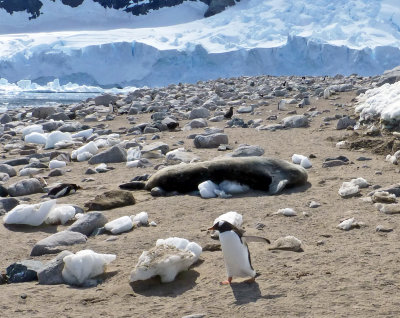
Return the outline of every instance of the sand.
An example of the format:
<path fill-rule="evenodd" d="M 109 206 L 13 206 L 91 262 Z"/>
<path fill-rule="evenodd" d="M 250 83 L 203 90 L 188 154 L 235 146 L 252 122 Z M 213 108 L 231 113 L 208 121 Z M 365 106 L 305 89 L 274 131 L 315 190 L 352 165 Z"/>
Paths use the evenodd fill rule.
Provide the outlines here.
<path fill-rule="evenodd" d="M 330 125 L 321 127 L 323 117 L 338 114 L 353 114 L 355 92 L 334 94 L 335 101 L 311 98 L 311 106 L 320 111 L 330 110 L 312 119 L 310 127 L 276 131 L 259 131 L 249 128 L 224 128 L 233 147 L 243 143 L 262 146 L 265 150 L 265 156 L 289 160 L 293 154 L 314 155 L 307 185 L 287 190 L 278 195 L 271 196 L 263 192 L 252 192 L 227 199 L 208 199 L 187 195 L 164 197 L 152 197 L 148 191 L 133 191 L 137 204 L 103 212 L 110 219 L 146 211 L 158 227 L 141 227 L 119 235 L 115 241 L 105 241 L 110 236 L 102 235 L 89 238 L 86 244 L 73 246 L 69 250 L 91 249 L 96 252 L 117 254 L 117 259 L 108 267 L 102 283 L 96 287 L 82 288 L 65 285 L 47 286 L 35 282 L 0 285 L 0 317 L 178 317 L 201 313 L 209 317 L 400 317 L 399 215 L 384 215 L 372 205 L 359 199 L 367 196 L 371 188 L 361 190 L 361 197 L 343 199 L 337 194 L 342 182 L 363 176 L 371 185 L 387 186 L 399 182 L 399 172 L 396 166 L 384 161 L 384 155 L 373 154 L 369 150 L 353 151 L 335 148 L 335 141 L 352 132 L 335 130 L 336 120 Z M 203 246 L 214 242 L 207 230 L 217 216 L 228 211 L 237 211 L 243 215 L 246 234 L 263 236 L 273 241 L 283 236 L 293 235 L 302 241 L 304 252 L 270 251 L 267 244 L 249 243 L 253 266 L 260 275 L 253 284 L 244 283 L 242 279 L 234 279 L 231 286 L 221 286 L 218 282 L 227 279 L 221 251 L 203 251 L 199 261 L 188 271 L 180 274 L 173 283 L 164 284 L 154 280 L 131 286 L 129 282 L 130 273 L 142 252 L 154 246 L 157 239 L 173 236 L 186 238 Z M 126 168 L 124 164 L 109 164 L 117 169 L 106 173 L 85 176 L 88 163 L 73 162 L 67 166 L 72 170 L 63 176 L 47 179 L 49 184 L 62 181 L 76 183 L 84 188 L 76 193 L 59 199 L 59 203 L 83 204 L 98 194 L 108 190 L 117 189 L 118 185 L 144 173 L 152 173 L 155 169 Z M 0 224 L 0 268 L 4 273 L 7 266 L 19 260 L 28 259 L 31 249 L 37 241 L 68 226 L 15 227 L 7 228 Z M 215 149 L 195 149 L 192 141 L 185 137 L 195 131 L 160 132 L 161 141 L 168 143 L 171 149 L 178 148 L 177 141 L 183 140 L 185 149 L 190 149 L 204 160 L 226 154 Z M 278 111 L 274 99 L 270 106 L 258 107 L 259 115 L 240 115 L 245 119 L 264 118 L 274 114 L 278 115 L 278 121 L 287 115 L 288 111 Z M 324 158 L 343 155 L 350 159 L 350 165 L 322 169 Z M 366 225 L 358 229 L 343 231 L 336 227 L 340 222 L 350 216 Z M 129 126 L 125 114 L 107 123 L 113 131 Z M 279 209 L 288 207 L 298 212 L 296 217 L 272 215 Z M 391 233 L 375 232 L 378 224 L 393 228 Z M 40 202 L 42 194 L 30 195 L 31 203 Z M 289 111 L 294 110 L 299 114 L 308 110 L 289 105 Z M 317 201 L 322 205 L 317 208 L 308 208 L 309 201 Z M 42 261 L 53 259 L 54 254 L 33 258 Z M 141 114 L 139 122 L 149 120 L 149 114 Z M 266 225 L 262 230 L 256 230 L 255 225 L 259 222 Z M 359 156 L 370 157 L 370 161 L 356 161 Z M 82 183 L 84 177 L 92 177 L 94 182 Z M 210 125 L 223 128 L 225 122 Z M 344 107 L 334 107 L 335 103 L 348 105 Z M 21 178 L 14 177 L 12 183 Z"/>

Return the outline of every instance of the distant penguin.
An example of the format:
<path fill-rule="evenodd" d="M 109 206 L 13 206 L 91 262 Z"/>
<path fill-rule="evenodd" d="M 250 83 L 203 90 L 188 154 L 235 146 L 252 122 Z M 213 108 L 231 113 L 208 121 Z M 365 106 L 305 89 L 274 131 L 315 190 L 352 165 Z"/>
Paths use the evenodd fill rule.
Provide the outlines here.
<path fill-rule="evenodd" d="M 224 118 L 229 119 L 233 116 L 233 107 L 229 107 L 231 108 L 224 114 Z"/>
<path fill-rule="evenodd" d="M 48 192 L 48 196 L 52 198 L 57 198 L 68 195 L 71 191 L 75 192 L 79 189 L 81 189 L 81 187 L 75 184 L 69 184 L 63 183 L 53 188 Z"/>
<path fill-rule="evenodd" d="M 243 237 L 243 232 L 228 222 L 221 220 L 216 223 L 208 230 L 218 230 L 220 234 L 219 235 L 227 273 L 228 277 L 226 281 L 221 282 L 222 285 L 226 285 L 231 283 L 233 277 L 252 277 L 247 282 L 255 282 L 256 273 L 251 264 L 250 253 L 246 241 L 246 237 Z M 254 241 L 270 243 L 268 239 L 252 236 L 247 237 L 247 241 Z"/>

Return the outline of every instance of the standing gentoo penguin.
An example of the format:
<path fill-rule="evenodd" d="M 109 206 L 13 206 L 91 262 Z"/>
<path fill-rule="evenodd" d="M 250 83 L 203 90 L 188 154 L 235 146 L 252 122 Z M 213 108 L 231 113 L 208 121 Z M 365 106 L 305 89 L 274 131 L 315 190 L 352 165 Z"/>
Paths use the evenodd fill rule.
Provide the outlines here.
<path fill-rule="evenodd" d="M 229 107 L 231 108 L 224 114 L 224 118 L 229 119 L 233 116 L 233 107 Z"/>
<path fill-rule="evenodd" d="M 75 192 L 79 189 L 81 189 L 81 187 L 75 184 L 71 184 L 63 183 L 49 190 L 48 195 L 49 197 L 54 198 L 59 198 L 59 197 L 68 195 L 71 191 Z"/>
<path fill-rule="evenodd" d="M 220 234 L 219 235 L 228 278 L 226 281 L 221 282 L 222 285 L 226 285 L 231 283 L 233 277 L 252 277 L 247 282 L 255 282 L 256 273 L 251 264 L 250 253 L 246 241 L 245 242 L 246 237 L 243 237 L 243 231 L 240 230 L 227 221 L 220 220 L 215 223 L 213 227 L 208 230 L 218 230 Z M 267 239 L 259 237 L 248 236 L 248 241 L 261 241 L 271 243 Z"/>

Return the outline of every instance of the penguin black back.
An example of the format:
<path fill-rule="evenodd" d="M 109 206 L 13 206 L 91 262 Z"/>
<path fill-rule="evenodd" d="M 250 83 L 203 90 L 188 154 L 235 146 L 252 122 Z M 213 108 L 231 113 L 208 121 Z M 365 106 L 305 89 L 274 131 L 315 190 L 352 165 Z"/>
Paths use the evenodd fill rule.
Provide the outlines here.
<path fill-rule="evenodd" d="M 48 192 L 48 196 L 53 197 L 51 198 L 56 198 L 67 195 L 72 191 L 76 192 L 79 189 L 81 189 L 81 187 L 75 184 L 71 184 L 63 183 L 53 188 Z"/>
<path fill-rule="evenodd" d="M 224 118 L 230 119 L 233 115 L 233 107 L 229 107 L 231 108 L 224 114 Z"/>

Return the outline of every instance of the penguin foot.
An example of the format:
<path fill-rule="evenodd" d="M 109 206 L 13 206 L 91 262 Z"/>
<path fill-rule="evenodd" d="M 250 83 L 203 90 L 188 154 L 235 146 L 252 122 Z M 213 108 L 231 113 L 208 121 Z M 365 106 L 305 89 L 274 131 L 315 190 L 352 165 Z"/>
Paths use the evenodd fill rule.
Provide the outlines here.
<path fill-rule="evenodd" d="M 229 278 L 225 281 L 220 282 L 220 285 L 230 285 L 232 280 L 232 277 L 227 277 Z"/>

